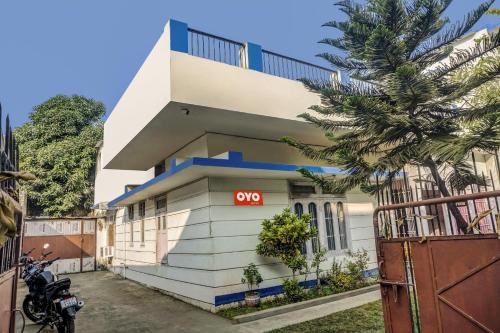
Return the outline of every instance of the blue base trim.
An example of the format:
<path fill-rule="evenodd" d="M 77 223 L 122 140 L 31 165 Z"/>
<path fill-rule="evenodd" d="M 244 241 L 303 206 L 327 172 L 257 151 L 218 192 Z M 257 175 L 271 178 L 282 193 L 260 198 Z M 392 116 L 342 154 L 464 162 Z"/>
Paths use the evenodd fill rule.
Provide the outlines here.
<path fill-rule="evenodd" d="M 245 292 L 239 292 L 237 293 L 215 296 L 214 302 L 216 306 L 242 301 L 245 299 Z M 270 296 L 281 294 L 283 293 L 283 285 L 276 286 L 263 288 L 257 290 L 260 294 L 261 297 L 265 297 Z M 303 281 L 299 282 L 300 285 L 305 288 L 313 288 L 316 284 L 316 278 L 311 280 Z M 372 277 L 378 275 L 378 268 L 372 268 L 374 269 L 367 270 L 363 272 L 365 277 Z"/>
<path fill-rule="evenodd" d="M 216 306 L 242 301 L 245 299 L 245 292 L 240 292 L 236 293 L 216 296 L 214 302 Z M 276 286 L 258 289 L 257 290 L 260 294 L 261 297 L 266 297 L 281 294 L 283 293 L 283 285 Z M 312 280 L 302 281 L 298 283 L 305 288 L 310 288 L 316 285 L 316 279 Z"/>

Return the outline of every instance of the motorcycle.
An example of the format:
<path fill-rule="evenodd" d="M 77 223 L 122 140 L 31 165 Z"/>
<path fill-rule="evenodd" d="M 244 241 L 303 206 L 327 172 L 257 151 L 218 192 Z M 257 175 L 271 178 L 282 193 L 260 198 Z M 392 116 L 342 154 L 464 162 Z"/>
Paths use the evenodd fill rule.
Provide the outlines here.
<path fill-rule="evenodd" d="M 44 260 L 50 253 L 42 253 L 42 260 L 38 261 L 30 260 L 29 258 L 25 260 L 25 268 L 22 274 L 25 281 L 29 289 L 29 293 L 26 295 L 22 305 L 24 312 L 28 318 L 34 322 L 42 325 L 39 331 L 43 330 L 47 325 L 52 328 L 56 328 L 58 333 L 72 333 L 76 330 L 74 321 L 77 312 L 84 306 L 84 302 L 80 300 L 74 295 L 70 293 L 71 280 L 69 278 L 57 279 L 53 273 L 44 270 L 60 258 L 58 257 L 51 260 Z M 43 248 L 47 249 L 49 245 L 45 244 Z"/>

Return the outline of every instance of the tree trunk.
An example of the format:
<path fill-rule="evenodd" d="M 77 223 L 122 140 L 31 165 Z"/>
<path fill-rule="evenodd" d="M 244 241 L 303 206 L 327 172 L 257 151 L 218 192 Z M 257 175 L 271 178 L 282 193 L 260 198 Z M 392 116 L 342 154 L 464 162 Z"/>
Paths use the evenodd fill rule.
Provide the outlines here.
<path fill-rule="evenodd" d="M 433 178 L 437 185 L 440 192 L 442 196 L 446 197 L 450 197 L 451 195 L 447 187 L 445 181 L 441 177 L 439 173 L 438 168 L 434 161 L 427 161 L 425 164 L 430 170 Z M 468 233 L 468 224 L 463 217 L 460 211 L 455 203 L 446 203 L 448 209 L 455 219 L 457 225 L 460 230 L 465 233 Z"/>

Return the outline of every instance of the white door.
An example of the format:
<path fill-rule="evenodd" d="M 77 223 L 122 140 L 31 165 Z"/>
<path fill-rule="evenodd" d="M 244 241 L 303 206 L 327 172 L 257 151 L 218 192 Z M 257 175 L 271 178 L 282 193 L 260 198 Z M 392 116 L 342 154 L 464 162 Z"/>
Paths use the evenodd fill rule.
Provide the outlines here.
<path fill-rule="evenodd" d="M 167 256 L 168 250 L 167 224 L 167 218 L 165 214 L 156 217 L 157 230 L 156 249 L 156 260 L 158 264 L 166 263 Z"/>

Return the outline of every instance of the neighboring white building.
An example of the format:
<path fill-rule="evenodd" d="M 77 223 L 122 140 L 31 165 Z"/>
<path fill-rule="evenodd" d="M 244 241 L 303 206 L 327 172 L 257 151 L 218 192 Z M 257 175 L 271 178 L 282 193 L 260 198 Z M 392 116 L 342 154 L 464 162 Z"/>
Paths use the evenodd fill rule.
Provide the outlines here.
<path fill-rule="evenodd" d="M 246 286 L 241 283 L 243 268 L 252 262 L 257 265 L 265 281 L 260 286 L 263 297 L 280 292 L 283 278 L 291 276 L 291 271 L 275 260 L 259 256 L 255 252 L 262 221 L 290 206 L 298 213 L 310 212 L 319 230 L 319 243 L 328 250 L 328 260 L 322 267 L 329 268 L 334 258 L 342 260 L 348 250 L 367 249 L 370 256 L 369 274 L 376 271 L 376 264 L 372 217 L 375 199 L 354 190 L 345 195 L 325 193 L 300 176 L 296 169 L 305 168 L 320 174 L 342 176 L 342 171 L 305 158 L 299 152 L 280 141 L 283 136 L 290 136 L 314 145 L 326 145 L 327 141 L 322 132 L 296 117 L 312 105 L 320 103 L 319 96 L 308 91 L 296 78 L 338 80 L 339 73 L 265 50 L 253 43 L 240 43 L 188 28 L 184 23 L 171 20 L 104 125 L 104 137 L 96 180 L 96 202 L 101 208 L 114 207 L 109 221 L 116 220 L 112 270 L 128 278 L 162 290 L 186 301 L 208 309 L 242 300 Z M 256 193 L 260 197 L 240 206 L 241 192 Z M 312 257 L 314 244 L 310 241 L 307 245 L 307 256 Z"/>

